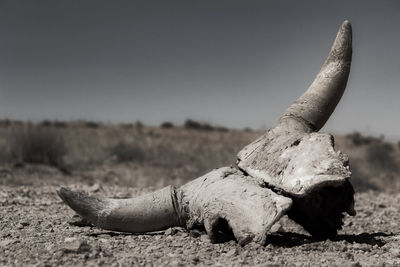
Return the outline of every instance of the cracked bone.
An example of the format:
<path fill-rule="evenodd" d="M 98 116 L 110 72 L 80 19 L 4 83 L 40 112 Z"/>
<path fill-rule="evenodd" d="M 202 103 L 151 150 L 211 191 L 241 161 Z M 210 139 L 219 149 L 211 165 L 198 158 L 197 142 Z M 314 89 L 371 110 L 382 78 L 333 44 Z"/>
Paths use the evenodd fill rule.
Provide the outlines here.
<path fill-rule="evenodd" d="M 236 166 L 216 169 L 178 188 L 171 186 L 136 198 L 126 199 L 109 199 L 92 197 L 63 188 L 57 191 L 62 200 L 81 216 L 100 228 L 126 232 L 141 233 L 166 229 L 173 226 L 181 226 L 189 229 L 204 228 L 212 242 L 220 242 L 233 237 L 242 245 L 252 241 L 263 244 L 271 227 L 285 214 L 302 226 L 315 237 L 324 238 L 334 236 L 343 224 L 344 212 L 354 216 L 354 191 L 349 179 L 351 174 L 347 156 L 334 149 L 334 141 L 332 135 L 316 132 L 321 129 L 331 115 L 344 92 L 350 70 L 352 47 L 351 24 L 347 21 L 343 21 L 328 57 L 314 81 L 306 92 L 288 108 L 279 121 L 278 125 L 239 152 Z"/>

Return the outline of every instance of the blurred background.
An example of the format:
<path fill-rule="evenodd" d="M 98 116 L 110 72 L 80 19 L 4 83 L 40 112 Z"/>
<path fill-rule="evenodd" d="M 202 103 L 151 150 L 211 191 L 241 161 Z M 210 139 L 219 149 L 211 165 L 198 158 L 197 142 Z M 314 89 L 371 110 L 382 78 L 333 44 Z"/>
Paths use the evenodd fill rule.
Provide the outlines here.
<path fill-rule="evenodd" d="M 400 1 L 394 1 L 168 1 L 3 1 L 0 6 L 0 184 L 53 184 L 82 182 L 92 184 L 111 184 L 160 187 L 169 184 L 179 185 L 214 168 L 232 164 L 239 150 L 275 124 L 285 109 L 306 90 L 323 64 L 342 21 L 349 18 L 353 27 L 353 63 L 347 90 L 334 113 L 322 131 L 335 134 L 337 148 L 349 154 L 356 190 L 373 190 L 398 191 L 400 187 L 400 126 L 396 117 L 400 114 L 400 52 Z"/>

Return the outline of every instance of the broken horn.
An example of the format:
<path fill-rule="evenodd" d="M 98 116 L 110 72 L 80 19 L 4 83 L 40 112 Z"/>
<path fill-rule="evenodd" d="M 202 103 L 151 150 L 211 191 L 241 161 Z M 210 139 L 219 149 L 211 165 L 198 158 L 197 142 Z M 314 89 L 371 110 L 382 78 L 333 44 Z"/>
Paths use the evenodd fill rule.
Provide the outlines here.
<path fill-rule="evenodd" d="M 346 20 L 342 23 L 330 52 L 323 66 L 313 82 L 306 92 L 287 109 L 280 120 L 281 123 L 294 120 L 299 121 L 312 131 L 317 131 L 321 129 L 329 118 L 343 95 L 349 75 L 352 55 L 352 29 L 350 21 Z"/>
<path fill-rule="evenodd" d="M 77 213 L 94 225 L 107 230 L 111 230 L 125 232 L 141 233 L 166 229 L 173 226 L 180 226 L 180 219 L 177 210 L 177 205 L 175 189 L 172 185 L 160 190 L 134 198 L 123 199 L 99 198 L 88 196 L 82 193 L 72 191 L 66 188 L 62 188 L 56 191 L 61 199 Z"/>

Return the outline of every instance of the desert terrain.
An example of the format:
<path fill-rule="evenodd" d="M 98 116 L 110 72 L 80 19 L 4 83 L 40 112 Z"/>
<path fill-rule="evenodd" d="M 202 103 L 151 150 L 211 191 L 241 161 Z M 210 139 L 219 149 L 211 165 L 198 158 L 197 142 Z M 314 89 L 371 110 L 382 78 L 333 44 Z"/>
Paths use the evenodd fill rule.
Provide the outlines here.
<path fill-rule="evenodd" d="M 353 175 L 351 179 L 356 191 L 356 217 L 345 217 L 344 225 L 337 237 L 330 240 L 315 240 L 299 226 L 285 217 L 273 227 L 264 247 L 253 244 L 241 247 L 234 241 L 218 244 L 211 244 L 206 234 L 200 231 L 187 231 L 182 228 L 173 228 L 143 235 L 111 232 L 86 225 L 58 198 L 56 191 L 61 185 L 93 195 L 120 198 L 133 197 L 171 184 L 179 186 L 215 168 L 234 164 L 236 154 L 241 148 L 255 139 L 264 132 L 248 129 L 229 129 L 189 120 L 180 127 L 167 122 L 157 127 L 146 126 L 139 122 L 131 124 L 109 124 L 85 121 L 64 122 L 56 121 L 46 121 L 35 123 L 1 120 L 0 127 L 0 266 L 141 266 L 182 266 L 193 265 L 240 266 L 244 265 L 255 266 L 303 266 L 391 266 L 400 264 L 400 147 L 398 143 L 387 142 L 384 137 L 373 137 L 355 133 L 344 135 L 335 135 L 336 148 L 349 155 L 351 168 Z"/>

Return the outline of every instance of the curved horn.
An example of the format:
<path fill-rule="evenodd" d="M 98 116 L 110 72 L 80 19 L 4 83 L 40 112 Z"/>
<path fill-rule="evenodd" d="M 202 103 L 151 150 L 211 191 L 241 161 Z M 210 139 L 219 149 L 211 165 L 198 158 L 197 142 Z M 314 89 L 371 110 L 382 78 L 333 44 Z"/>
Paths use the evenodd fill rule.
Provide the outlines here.
<path fill-rule="evenodd" d="M 352 51 L 352 30 L 350 22 L 346 20 L 342 23 L 328 57 L 312 84 L 304 94 L 289 107 L 279 121 L 282 122 L 288 120 L 299 120 L 306 123 L 309 128 L 313 131 L 317 131 L 322 128 L 334 110 L 344 92 L 347 82 L 350 70 Z"/>
<path fill-rule="evenodd" d="M 177 211 L 176 191 L 174 187 L 170 186 L 152 193 L 146 194 L 136 198 L 122 199 L 102 199 L 88 196 L 84 194 L 72 191 L 65 188 L 56 191 L 63 201 L 81 216 L 96 226 L 104 229 L 125 232 L 141 233 L 166 229 L 173 226 L 181 226 L 179 215 Z"/>

